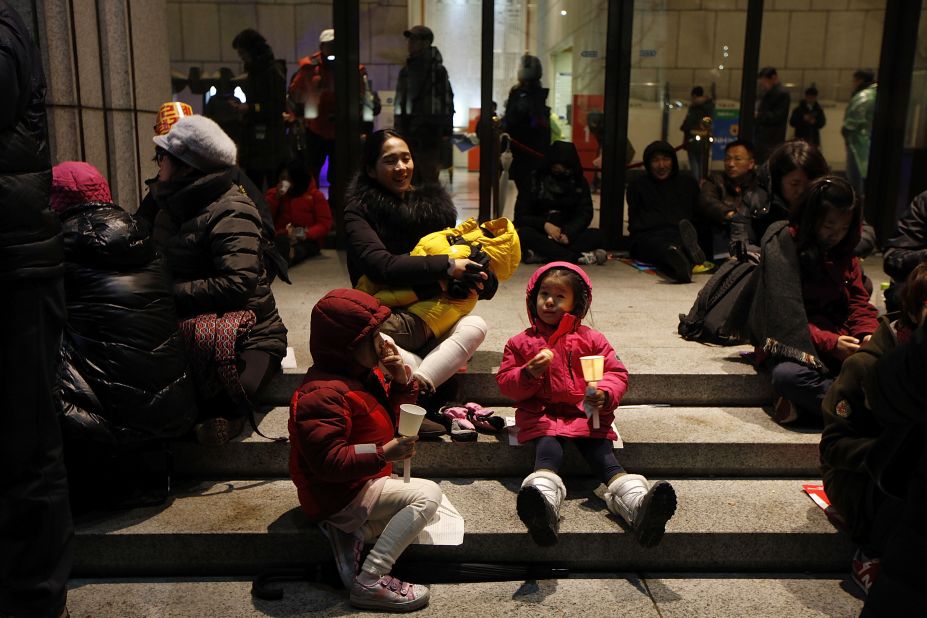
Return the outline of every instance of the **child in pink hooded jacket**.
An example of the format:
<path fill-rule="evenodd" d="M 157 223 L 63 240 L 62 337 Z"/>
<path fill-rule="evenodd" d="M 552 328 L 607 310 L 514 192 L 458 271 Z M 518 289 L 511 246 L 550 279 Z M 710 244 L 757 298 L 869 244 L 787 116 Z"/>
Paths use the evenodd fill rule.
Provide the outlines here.
<path fill-rule="evenodd" d="M 535 542 L 542 546 L 556 544 L 560 508 L 567 490 L 558 474 L 566 442 L 573 442 L 607 488 L 604 495 L 608 509 L 628 522 L 642 546 L 651 547 L 659 542 L 676 507 L 675 492 L 669 483 L 660 480 L 651 486 L 643 476 L 627 474 L 615 457 L 612 441 L 617 437 L 612 427 L 614 412 L 627 389 L 628 373 L 604 335 L 580 323 L 591 306 L 591 284 L 583 269 L 566 262 L 553 262 L 538 269 L 528 282 L 527 307 L 532 326 L 507 342 L 496 378 L 502 393 L 516 401 L 516 422 L 519 442 L 532 442 L 536 444 L 535 470 L 523 482 L 517 500 L 517 512 Z M 604 356 L 604 373 L 594 392 L 588 392 L 579 358 L 592 355 Z M 601 427 L 594 428 L 586 410 L 598 409 Z"/>

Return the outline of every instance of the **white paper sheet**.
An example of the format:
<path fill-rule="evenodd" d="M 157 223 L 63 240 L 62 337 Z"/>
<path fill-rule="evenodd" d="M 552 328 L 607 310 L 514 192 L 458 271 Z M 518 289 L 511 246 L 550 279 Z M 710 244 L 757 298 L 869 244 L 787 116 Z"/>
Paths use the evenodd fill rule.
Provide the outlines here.
<path fill-rule="evenodd" d="M 296 360 L 294 348 L 289 346 L 287 348 L 287 354 L 281 362 L 281 369 L 294 369 L 298 368 Z"/>
<path fill-rule="evenodd" d="M 442 501 L 433 517 L 415 540 L 413 544 L 432 545 L 462 545 L 464 537 L 464 519 L 445 495 L 442 495 Z"/>
<path fill-rule="evenodd" d="M 511 446 L 523 446 L 518 441 L 517 436 L 519 429 L 515 424 L 515 417 L 505 417 L 506 425 L 506 430 L 510 447 Z M 613 442 L 613 448 L 618 449 L 623 449 L 624 444 L 614 420 L 613 420 L 612 427 L 616 434 L 616 438 Z"/>

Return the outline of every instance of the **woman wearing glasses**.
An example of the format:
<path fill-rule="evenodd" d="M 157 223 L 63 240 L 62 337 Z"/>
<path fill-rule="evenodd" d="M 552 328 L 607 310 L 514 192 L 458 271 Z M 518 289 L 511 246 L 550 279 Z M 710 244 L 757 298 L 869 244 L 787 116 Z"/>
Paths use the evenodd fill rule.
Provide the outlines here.
<path fill-rule="evenodd" d="M 166 135 L 154 137 L 159 173 L 150 190 L 159 207 L 152 235 L 165 257 L 174 280 L 174 296 L 179 316 L 185 323 L 195 363 L 199 355 L 208 356 L 207 371 L 199 373 L 198 386 L 202 398 L 207 398 L 200 407 L 207 417 L 194 427 L 198 440 L 205 444 L 222 444 L 239 433 L 250 408 L 248 402 L 278 369 L 286 350 L 286 330 L 277 310 L 264 267 L 261 244 L 261 218 L 254 204 L 235 181 L 236 145 L 213 120 L 197 115 L 181 118 Z M 213 351 L 231 356 L 225 368 L 214 361 Z M 232 342 L 224 351 L 219 349 L 223 342 Z M 212 340 L 217 350 L 207 349 Z"/>

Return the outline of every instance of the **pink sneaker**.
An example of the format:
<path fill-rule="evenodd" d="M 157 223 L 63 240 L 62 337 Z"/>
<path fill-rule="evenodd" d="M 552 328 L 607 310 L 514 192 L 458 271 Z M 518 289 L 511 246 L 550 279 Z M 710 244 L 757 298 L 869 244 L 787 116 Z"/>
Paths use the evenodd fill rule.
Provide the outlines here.
<path fill-rule="evenodd" d="M 350 604 L 356 608 L 400 612 L 411 612 L 426 606 L 430 598 L 430 592 L 427 586 L 403 582 L 389 575 L 385 575 L 374 584 L 368 587 L 355 580 L 350 589 Z"/>
<path fill-rule="evenodd" d="M 464 405 L 467 411 L 467 417 L 477 430 L 493 433 L 497 432 L 505 427 L 505 421 L 502 417 L 494 416 L 495 412 L 492 410 L 484 408 L 479 404 L 471 402 Z"/>
<path fill-rule="evenodd" d="M 880 559 L 876 558 L 869 558 L 858 548 L 855 553 L 851 565 L 851 576 L 853 580 L 867 596 L 871 587 L 878 576 L 880 571 Z"/>

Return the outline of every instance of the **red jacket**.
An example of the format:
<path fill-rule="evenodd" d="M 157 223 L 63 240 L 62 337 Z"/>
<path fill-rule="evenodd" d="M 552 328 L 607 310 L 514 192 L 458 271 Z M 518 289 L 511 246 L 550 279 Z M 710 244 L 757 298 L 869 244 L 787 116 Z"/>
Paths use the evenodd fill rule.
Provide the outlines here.
<path fill-rule="evenodd" d="M 603 334 L 583 325 L 572 315 L 565 315 L 556 330 L 537 319 L 531 301 L 531 292 L 544 273 L 555 267 L 567 268 L 579 274 L 587 287 L 588 300 L 591 304 L 591 283 L 581 268 L 564 262 L 554 262 L 538 269 L 529 281 L 527 289 L 528 313 L 532 326 L 507 342 L 496 379 L 502 394 L 517 401 L 516 424 L 519 428 L 519 443 L 545 435 L 578 438 L 589 437 L 615 439 L 616 435 L 611 427 L 616 409 L 628 387 L 628 372 Z M 606 393 L 606 402 L 600 413 L 600 429 L 594 430 L 582 407 L 586 386 L 583 376 L 580 356 L 601 355 L 605 357 L 603 378 L 596 386 Z M 526 363 L 545 347 L 551 349 L 555 354 L 548 371 L 538 378 L 533 377 L 525 368 Z"/>
<path fill-rule="evenodd" d="M 296 486 L 301 507 L 312 520 L 319 521 L 329 518 L 349 504 L 368 480 L 389 475 L 393 466 L 384 459 L 383 446 L 394 437 L 399 404 L 415 402 L 415 387 L 387 383 L 379 370 L 367 370 L 354 361 L 354 347 L 389 316 L 390 310 L 368 295 L 356 290 L 333 290 L 312 309 L 310 347 L 315 364 L 309 370 L 303 383 L 292 398 L 288 423 L 291 447 L 289 466 L 292 480 Z"/>
<path fill-rule="evenodd" d="M 858 259 L 849 252 L 838 256 L 822 258 L 818 266 L 819 277 L 802 276 L 801 287 L 811 338 L 816 350 L 829 363 L 839 363 L 833 354 L 839 335 L 849 335 L 861 340 L 878 328 L 878 311 L 869 301 L 870 296 L 863 283 L 862 270 Z M 794 237 L 795 232 L 793 227 L 789 229 Z"/>
<path fill-rule="evenodd" d="M 302 195 L 294 197 L 286 196 L 279 198 L 277 188 L 273 187 L 268 190 L 265 195 L 273 220 L 277 236 L 287 235 L 287 225 L 306 228 L 306 239 L 321 243 L 330 231 L 333 225 L 332 214 L 327 200 L 322 192 L 317 189 L 314 184 Z"/>

